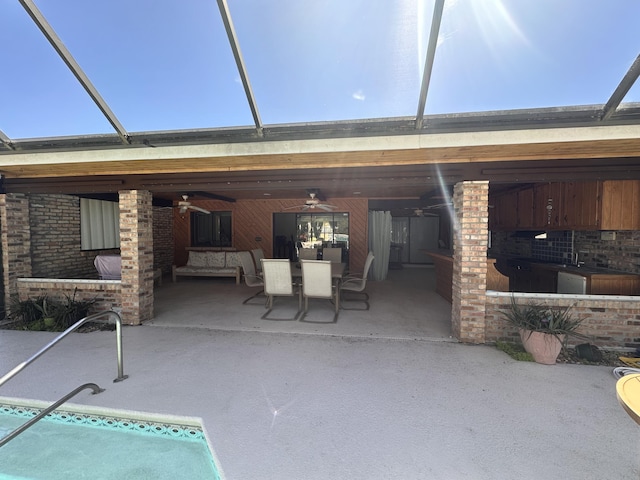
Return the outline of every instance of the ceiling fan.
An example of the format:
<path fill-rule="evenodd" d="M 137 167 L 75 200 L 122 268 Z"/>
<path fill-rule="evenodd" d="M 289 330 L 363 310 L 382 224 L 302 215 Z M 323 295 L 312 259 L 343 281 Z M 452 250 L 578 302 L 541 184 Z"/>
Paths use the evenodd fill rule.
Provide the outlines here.
<path fill-rule="evenodd" d="M 414 215 L 419 217 L 428 216 L 437 216 L 437 214 L 428 211 L 431 210 L 439 209 L 451 206 L 451 203 L 442 203 L 440 204 L 435 204 L 424 207 L 418 207 L 412 208 Z"/>
<path fill-rule="evenodd" d="M 323 203 L 317 198 L 315 192 L 309 192 L 310 198 L 306 200 L 305 205 L 299 205 L 285 208 L 285 210 L 292 209 L 300 209 L 304 210 L 315 209 L 320 209 L 326 211 L 331 211 L 337 207 L 329 204 Z"/>
<path fill-rule="evenodd" d="M 203 213 L 210 214 L 211 212 L 203 208 L 193 205 L 188 201 L 189 195 L 184 194 L 180 196 L 183 199 L 178 202 L 179 213 L 182 215 L 189 209 Z"/>

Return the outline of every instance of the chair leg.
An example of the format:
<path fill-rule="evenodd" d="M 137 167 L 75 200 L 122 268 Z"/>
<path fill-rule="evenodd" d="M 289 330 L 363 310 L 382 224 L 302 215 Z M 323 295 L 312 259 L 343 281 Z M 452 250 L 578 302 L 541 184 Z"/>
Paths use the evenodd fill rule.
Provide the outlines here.
<path fill-rule="evenodd" d="M 251 300 L 264 293 L 264 291 L 262 288 L 261 290 L 246 299 L 241 303 L 246 304 L 251 301 Z"/>
<path fill-rule="evenodd" d="M 344 310 L 359 310 L 364 311 L 369 310 L 369 295 L 365 292 L 351 292 L 350 290 L 349 295 L 362 295 L 363 298 L 350 298 L 345 294 L 343 295 L 342 300 L 341 308 Z M 364 308 L 350 307 L 345 306 L 345 303 L 364 303 L 365 307 Z"/>
<path fill-rule="evenodd" d="M 323 324 L 337 323 L 337 321 L 339 314 L 338 301 L 333 299 L 334 298 L 329 299 L 335 306 L 335 311 L 333 319 L 331 322 L 305 320 L 305 317 L 308 311 L 308 297 L 305 297 L 304 300 L 305 305 L 302 314 L 299 319 L 300 322 L 312 323 Z"/>
<path fill-rule="evenodd" d="M 297 320 L 301 312 L 299 307 L 298 310 L 293 318 L 279 318 L 269 317 L 269 315 L 273 310 L 274 296 L 270 295 L 267 304 L 266 308 L 268 309 L 260 318 L 264 320 L 279 321 L 293 321 Z"/>

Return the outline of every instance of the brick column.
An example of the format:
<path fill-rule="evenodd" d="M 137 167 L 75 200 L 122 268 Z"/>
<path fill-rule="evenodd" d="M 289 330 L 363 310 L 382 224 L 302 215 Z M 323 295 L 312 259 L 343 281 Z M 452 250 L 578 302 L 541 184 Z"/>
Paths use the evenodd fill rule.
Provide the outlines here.
<path fill-rule="evenodd" d="M 121 297 L 123 322 L 129 324 L 136 325 L 153 318 L 153 231 L 152 194 L 147 191 L 130 190 L 119 192 L 120 226 L 120 235 L 122 264 Z"/>
<path fill-rule="evenodd" d="M 0 194 L 0 214 L 1 230 L 3 273 L 4 299 L 6 308 L 10 307 L 10 297 L 18 294 L 17 279 L 23 277 L 31 277 L 32 273 L 31 256 L 31 236 L 29 216 L 29 200 L 26 194 Z"/>
<path fill-rule="evenodd" d="M 462 342 L 485 343 L 485 312 L 487 257 L 488 214 L 488 197 L 489 185 L 487 181 L 465 181 L 454 186 L 454 203 L 456 215 L 454 239 L 453 283 L 452 288 L 452 332 Z"/>

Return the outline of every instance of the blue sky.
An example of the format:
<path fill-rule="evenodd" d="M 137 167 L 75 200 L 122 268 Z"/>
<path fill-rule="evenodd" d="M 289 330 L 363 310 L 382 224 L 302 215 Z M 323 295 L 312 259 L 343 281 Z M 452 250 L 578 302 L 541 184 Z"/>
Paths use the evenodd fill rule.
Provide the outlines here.
<path fill-rule="evenodd" d="M 432 0 L 315 0 L 228 0 L 230 9 L 262 121 L 271 124 L 415 116 L 433 5 Z M 605 103 L 640 51 L 640 1 L 634 0 L 447 0 L 425 113 L 453 113 Z M 39 8 L 128 132 L 252 125 L 252 119 L 215 0 L 35 0 Z M 0 110 L 0 130 L 11 138 L 112 133 L 111 127 L 16 0 L 0 1 L 0 40 L 4 55 L 0 78 L 3 101 Z M 640 85 L 635 85 L 624 102 L 640 102 Z"/>

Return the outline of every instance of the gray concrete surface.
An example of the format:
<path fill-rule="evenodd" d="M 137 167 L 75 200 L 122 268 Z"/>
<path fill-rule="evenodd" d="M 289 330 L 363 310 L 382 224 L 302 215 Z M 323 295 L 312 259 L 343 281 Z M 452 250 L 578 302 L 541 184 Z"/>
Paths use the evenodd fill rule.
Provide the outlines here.
<path fill-rule="evenodd" d="M 116 384 L 115 332 L 74 333 L 0 389 L 0 395 L 54 401 L 84 382 L 96 382 L 107 390 L 100 395 L 80 394 L 73 403 L 151 412 L 201 417 L 227 479 L 445 479 L 636 479 L 640 477 L 639 428 L 618 404 L 611 368 L 570 365 L 547 366 L 516 361 L 492 347 L 463 345 L 450 341 L 445 334 L 436 342 L 433 331 L 414 320 L 411 328 L 425 333 L 413 339 L 403 333 L 370 335 L 370 331 L 345 335 L 254 331 L 260 307 L 243 307 L 235 318 L 245 318 L 241 331 L 215 327 L 220 309 L 200 315 L 213 318 L 207 326 L 163 326 L 158 324 L 124 328 L 125 371 L 131 378 Z M 51 333 L 0 330 L 0 375 L 14 367 L 53 338 Z M 383 317 L 393 324 L 393 308 L 381 316 L 382 297 L 371 311 L 373 325 L 384 326 Z M 183 319 L 200 308 L 192 302 L 192 308 L 182 305 Z M 353 319 L 344 311 L 338 324 Z"/>

